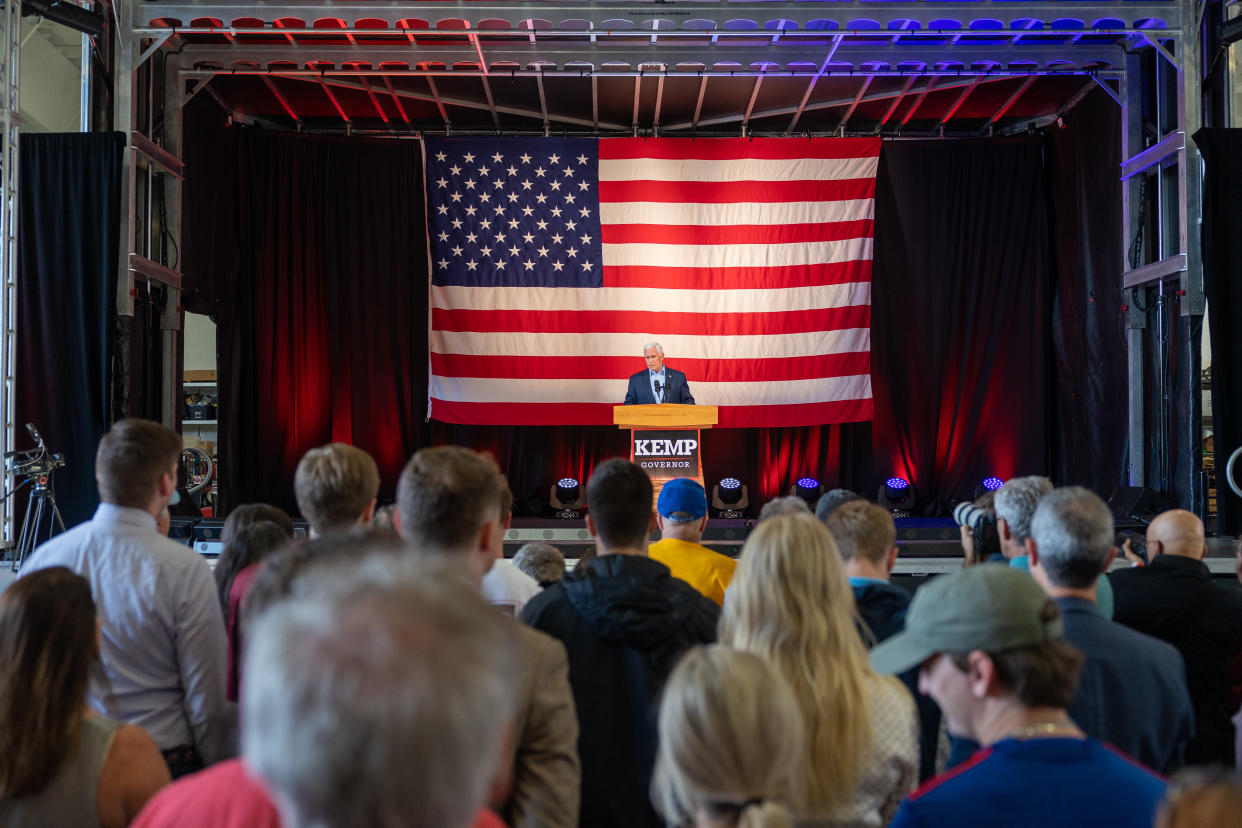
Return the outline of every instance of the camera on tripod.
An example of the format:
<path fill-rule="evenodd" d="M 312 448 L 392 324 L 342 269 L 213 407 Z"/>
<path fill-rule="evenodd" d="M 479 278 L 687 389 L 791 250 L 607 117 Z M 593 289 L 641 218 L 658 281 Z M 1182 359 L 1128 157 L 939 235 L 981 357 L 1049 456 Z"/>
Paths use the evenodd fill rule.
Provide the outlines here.
<path fill-rule="evenodd" d="M 10 452 L 5 455 L 5 470 L 13 475 L 35 478 L 47 475 L 56 469 L 64 467 L 67 463 L 62 453 L 49 454 L 41 434 L 33 423 L 26 423 L 26 429 L 36 443 L 36 448 Z"/>
<path fill-rule="evenodd" d="M 31 423 L 26 423 L 26 429 L 37 444 L 34 449 L 9 452 L 4 456 L 5 470 L 17 477 L 26 478 L 19 485 L 15 485 L 4 497 L 9 497 L 23 486 L 31 483 L 30 496 L 12 566 L 13 571 L 17 571 L 24 560 L 41 542 L 50 538 L 58 529 L 63 532 L 65 527 L 55 500 L 52 482 L 52 472 L 67 465 L 62 453 L 49 453 L 39 430 Z"/>
<path fill-rule="evenodd" d="M 60 453 L 46 454 L 37 448 L 16 453 L 5 460 L 5 470 L 17 476 L 38 477 L 49 473 L 66 465 L 64 455 Z"/>

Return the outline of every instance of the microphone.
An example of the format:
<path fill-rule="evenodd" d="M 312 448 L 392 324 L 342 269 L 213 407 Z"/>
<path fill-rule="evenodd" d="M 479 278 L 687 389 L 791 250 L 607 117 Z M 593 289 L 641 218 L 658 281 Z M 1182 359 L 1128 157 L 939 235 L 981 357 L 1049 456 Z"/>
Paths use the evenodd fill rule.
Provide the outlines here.
<path fill-rule="evenodd" d="M 654 381 L 654 387 L 657 399 L 662 393 L 665 386 L 658 379 Z"/>

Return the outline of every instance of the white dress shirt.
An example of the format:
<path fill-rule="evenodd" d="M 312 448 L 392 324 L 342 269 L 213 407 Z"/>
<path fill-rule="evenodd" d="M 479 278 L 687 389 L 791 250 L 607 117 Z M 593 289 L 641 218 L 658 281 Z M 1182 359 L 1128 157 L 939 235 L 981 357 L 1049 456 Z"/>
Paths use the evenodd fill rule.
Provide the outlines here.
<path fill-rule="evenodd" d="M 162 750 L 193 744 L 206 765 L 234 755 L 236 708 L 226 699 L 227 639 L 213 575 L 204 559 L 194 551 L 157 533 L 155 518 L 146 511 L 103 503 L 91 519 L 41 545 L 22 567 L 22 574 L 55 566 L 66 567 L 89 580 L 101 627 L 101 658 L 105 682 L 93 681 L 88 702 L 96 710 L 146 730 Z"/>

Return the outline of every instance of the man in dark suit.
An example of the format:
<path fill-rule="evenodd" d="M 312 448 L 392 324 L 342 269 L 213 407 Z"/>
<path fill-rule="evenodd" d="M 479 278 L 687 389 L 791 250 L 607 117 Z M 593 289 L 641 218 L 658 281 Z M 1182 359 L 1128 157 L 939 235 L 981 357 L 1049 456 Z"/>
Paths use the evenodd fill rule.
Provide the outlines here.
<path fill-rule="evenodd" d="M 1147 766 L 1162 773 L 1170 773 L 1185 764 L 1185 752 L 1196 726 L 1183 658 L 1172 645 L 1105 618 L 1096 605 L 1098 583 L 1115 554 L 1113 520 L 1107 505 L 1093 492 L 1077 487 L 1055 489 L 1041 499 L 1029 524 L 1029 534 L 1025 542 L 1031 574 L 1062 610 L 1064 638 L 1079 649 L 1085 657 L 1076 692 L 1069 709 L 1070 718 L 1087 734 L 1112 745 Z"/>
<path fill-rule="evenodd" d="M 643 404 L 672 403 L 694 405 L 695 401 L 689 390 L 685 374 L 664 364 L 664 350 L 658 342 L 649 342 L 642 351 L 647 364 L 647 369 L 630 376 L 628 389 L 624 401 L 624 405 Z"/>
<path fill-rule="evenodd" d="M 1187 764 L 1220 764 L 1228 766 L 1233 763 L 1234 729 L 1230 718 L 1235 708 L 1230 699 L 1230 667 L 1242 647 L 1242 597 L 1230 590 L 1219 589 L 1203 559 L 1207 551 L 1203 522 L 1190 511 L 1176 509 L 1159 514 L 1147 528 L 1148 566 L 1119 570 L 1110 576 L 1115 592 L 1115 620 L 1129 627 L 1172 644 L 1183 656 L 1195 717 L 1195 732 L 1186 752 Z"/>

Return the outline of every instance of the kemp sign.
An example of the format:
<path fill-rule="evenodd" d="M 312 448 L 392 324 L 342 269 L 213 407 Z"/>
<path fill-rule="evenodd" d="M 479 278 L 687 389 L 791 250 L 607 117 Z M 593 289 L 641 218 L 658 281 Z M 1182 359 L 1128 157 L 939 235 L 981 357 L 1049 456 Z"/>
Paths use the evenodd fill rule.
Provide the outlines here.
<path fill-rule="evenodd" d="M 632 461 L 645 469 L 652 479 L 684 477 L 701 478 L 701 467 L 699 441 L 700 432 L 696 429 L 679 430 L 675 429 L 643 430 L 634 429 L 633 434 L 633 446 Z"/>

